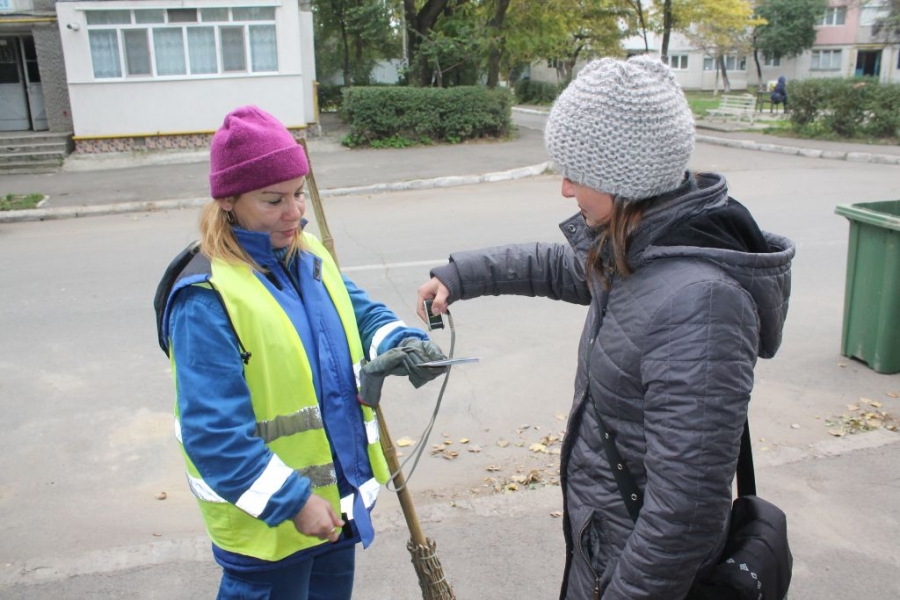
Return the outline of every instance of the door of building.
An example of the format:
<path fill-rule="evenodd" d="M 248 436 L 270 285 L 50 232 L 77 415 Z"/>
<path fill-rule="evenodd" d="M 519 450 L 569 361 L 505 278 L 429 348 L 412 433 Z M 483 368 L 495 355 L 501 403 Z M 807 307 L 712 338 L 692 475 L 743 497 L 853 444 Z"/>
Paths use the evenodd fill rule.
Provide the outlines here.
<path fill-rule="evenodd" d="M 882 51 L 880 48 L 879 50 L 860 50 L 857 54 L 857 60 L 855 76 L 865 76 L 880 77 L 880 67 Z"/>
<path fill-rule="evenodd" d="M 48 125 L 41 81 L 33 36 L 0 36 L 0 131 L 43 130 L 48 129 Z"/>
<path fill-rule="evenodd" d="M 21 51 L 20 55 L 23 59 L 24 63 L 23 71 L 25 76 L 26 87 L 32 130 L 48 130 L 48 124 L 40 75 L 34 39 L 31 35 L 19 38 Z"/>

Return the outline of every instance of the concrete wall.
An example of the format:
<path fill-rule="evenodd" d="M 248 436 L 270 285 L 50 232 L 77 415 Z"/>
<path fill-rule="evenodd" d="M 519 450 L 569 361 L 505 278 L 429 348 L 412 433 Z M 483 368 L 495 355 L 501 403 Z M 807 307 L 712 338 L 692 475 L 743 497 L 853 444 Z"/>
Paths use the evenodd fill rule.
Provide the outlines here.
<path fill-rule="evenodd" d="M 48 24 L 35 26 L 31 32 L 34 38 L 40 73 L 44 100 L 49 129 L 52 132 L 73 132 L 72 113 L 67 84 L 65 65 L 59 31 L 55 22 Z"/>

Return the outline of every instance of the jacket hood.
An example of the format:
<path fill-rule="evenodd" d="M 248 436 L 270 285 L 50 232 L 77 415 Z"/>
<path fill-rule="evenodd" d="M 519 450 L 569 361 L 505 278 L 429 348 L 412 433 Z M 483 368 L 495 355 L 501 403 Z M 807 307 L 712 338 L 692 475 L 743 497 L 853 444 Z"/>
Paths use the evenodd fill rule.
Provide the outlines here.
<path fill-rule="evenodd" d="M 754 299 L 760 319 L 759 357 L 766 358 L 774 356 L 781 343 L 791 288 L 791 262 L 796 250 L 794 244 L 787 238 L 760 230 L 747 209 L 729 196 L 724 176 L 716 174 L 696 175 L 697 188 L 682 197 L 668 200 L 648 210 L 633 239 L 628 258 L 634 269 L 650 261 L 679 257 L 697 258 L 714 263 L 740 284 Z"/>
<path fill-rule="evenodd" d="M 691 174 L 680 188 L 655 200 L 645 213 L 629 247 L 629 264 L 636 270 L 650 261 L 671 258 L 696 258 L 714 263 L 740 284 L 754 299 L 760 320 L 759 356 L 766 359 L 774 356 L 781 343 L 783 326 L 786 318 L 791 287 L 791 262 L 795 252 L 795 245 L 787 238 L 760 230 L 754 219 L 743 205 L 729 197 L 725 178 L 718 174 Z M 580 213 L 559 224 L 580 261 L 585 259 L 592 245 L 596 244 L 599 231 L 586 226 Z M 593 293 L 602 293 L 598 287 Z"/>

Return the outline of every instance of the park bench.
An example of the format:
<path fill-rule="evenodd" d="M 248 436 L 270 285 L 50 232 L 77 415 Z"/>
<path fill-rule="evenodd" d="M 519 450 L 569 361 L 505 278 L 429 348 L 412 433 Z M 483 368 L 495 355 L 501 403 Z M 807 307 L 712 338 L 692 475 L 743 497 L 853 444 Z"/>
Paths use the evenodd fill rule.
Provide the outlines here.
<path fill-rule="evenodd" d="M 707 111 L 707 116 L 720 117 L 737 117 L 738 119 L 747 118 L 752 125 L 755 119 L 756 101 L 756 97 L 750 94 L 732 95 L 727 94 L 722 96 L 718 107 Z"/>

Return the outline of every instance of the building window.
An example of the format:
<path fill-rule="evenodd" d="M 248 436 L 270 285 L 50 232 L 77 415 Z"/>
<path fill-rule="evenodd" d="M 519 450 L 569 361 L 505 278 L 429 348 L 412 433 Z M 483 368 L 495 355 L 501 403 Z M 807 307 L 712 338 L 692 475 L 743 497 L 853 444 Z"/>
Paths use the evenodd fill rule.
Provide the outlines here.
<path fill-rule="evenodd" d="M 746 56 L 738 57 L 735 55 L 729 55 L 724 57 L 726 71 L 746 71 L 747 60 Z M 718 67 L 718 60 L 710 56 L 704 57 L 703 70 L 708 71 L 716 70 Z"/>
<path fill-rule="evenodd" d="M 781 65 L 781 61 L 780 57 L 776 57 L 765 54 L 764 57 L 764 66 L 771 67 L 777 67 Z"/>
<path fill-rule="evenodd" d="M 94 76 L 98 79 L 145 77 L 179 77 L 208 76 L 237 73 L 278 72 L 277 44 L 274 7 L 230 8 L 193 8 L 114 10 L 87 10 L 86 16 Z"/>
<path fill-rule="evenodd" d="M 847 7 L 828 7 L 819 24 L 821 26 L 841 26 L 845 24 Z"/>
<path fill-rule="evenodd" d="M 877 22 L 890 16 L 890 10 L 886 3 L 873 1 L 870 1 L 868 5 L 860 7 L 859 26 L 872 26 Z"/>
<path fill-rule="evenodd" d="M 668 57 L 668 63 L 670 67 L 674 70 L 688 70 L 688 55 L 672 55 Z"/>
<path fill-rule="evenodd" d="M 841 50 L 821 50 L 812 52 L 811 67 L 812 70 L 840 70 L 841 66 Z"/>

